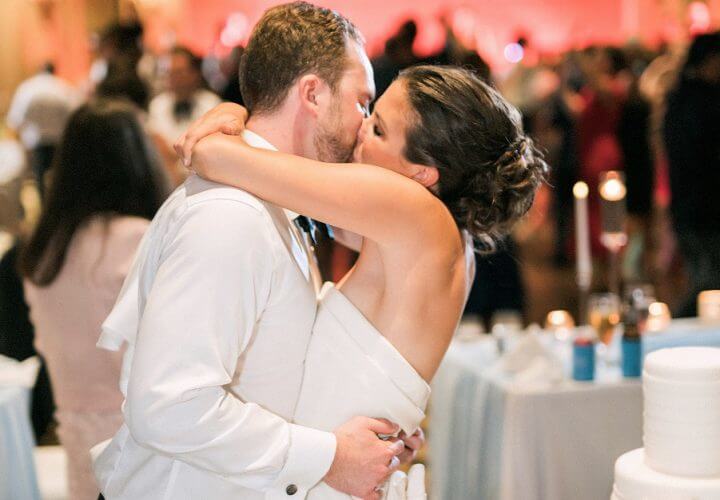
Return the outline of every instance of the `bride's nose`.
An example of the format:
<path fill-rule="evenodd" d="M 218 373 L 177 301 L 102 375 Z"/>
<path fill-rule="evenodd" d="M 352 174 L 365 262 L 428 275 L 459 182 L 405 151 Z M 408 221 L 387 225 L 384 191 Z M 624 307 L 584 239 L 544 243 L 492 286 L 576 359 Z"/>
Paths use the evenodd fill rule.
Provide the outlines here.
<path fill-rule="evenodd" d="M 367 131 L 369 124 L 369 117 L 365 117 L 367 118 L 364 118 L 358 131 L 358 135 L 357 142 L 360 143 L 364 141 Z"/>

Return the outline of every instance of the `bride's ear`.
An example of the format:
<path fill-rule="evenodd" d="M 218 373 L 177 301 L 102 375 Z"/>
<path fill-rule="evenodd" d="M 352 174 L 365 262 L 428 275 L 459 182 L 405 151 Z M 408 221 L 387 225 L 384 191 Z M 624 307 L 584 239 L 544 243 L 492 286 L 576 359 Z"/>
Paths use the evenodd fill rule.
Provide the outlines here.
<path fill-rule="evenodd" d="M 320 113 L 327 100 L 327 85 L 318 75 L 312 74 L 306 74 L 300 78 L 297 84 L 298 95 L 301 107 L 306 111 L 316 116 Z"/>
<path fill-rule="evenodd" d="M 433 188 L 439 181 L 439 172 L 436 167 L 416 164 L 412 164 L 414 172 L 411 178 L 429 189 Z"/>

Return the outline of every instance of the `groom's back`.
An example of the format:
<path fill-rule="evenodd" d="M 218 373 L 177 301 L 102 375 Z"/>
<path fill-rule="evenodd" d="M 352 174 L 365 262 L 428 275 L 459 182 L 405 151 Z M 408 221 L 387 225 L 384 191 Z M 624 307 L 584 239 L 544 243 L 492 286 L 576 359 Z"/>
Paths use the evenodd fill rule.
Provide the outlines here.
<path fill-rule="evenodd" d="M 173 393 L 157 395 L 165 389 L 145 381 L 164 378 L 157 373 L 168 373 L 174 384 L 188 388 L 204 385 L 202 368 L 209 365 L 216 352 L 227 359 L 230 380 L 223 386 L 235 397 L 260 406 L 290 421 L 299 395 L 304 359 L 315 314 L 315 291 L 293 256 L 290 222 L 282 209 L 265 203 L 246 192 L 192 176 L 171 195 L 154 219 L 139 252 L 135 269 L 137 284 L 134 297 L 139 314 L 135 337 L 129 336 L 120 385 L 126 398 L 123 410 L 126 423 L 96 462 L 96 474 L 104 492 L 114 498 L 238 498 L 264 498 L 257 493 L 167 455 L 167 450 L 155 449 L 143 441 L 153 441 L 157 421 L 166 422 L 162 427 L 182 426 L 194 417 L 184 414 L 182 398 Z M 158 415 L 153 414 L 157 401 L 171 401 Z M 218 344 L 212 349 L 205 349 L 206 342 Z M 199 435 L 190 439 L 197 443 Z"/>
<path fill-rule="evenodd" d="M 243 355 L 237 370 L 238 378 L 232 388 L 241 399 L 259 403 L 288 420 L 292 418 L 300 382 L 305 353 L 316 310 L 316 293 L 310 281 L 300 270 L 298 251 L 302 251 L 288 233 L 289 221 L 283 209 L 262 201 L 246 191 L 209 181 L 194 175 L 188 178 L 161 209 L 151 224 L 147 254 L 140 269 L 138 298 L 141 318 L 158 272 L 162 272 L 170 252 L 180 252 L 201 266 L 208 256 L 194 246 L 195 242 L 229 247 L 223 254 L 228 260 L 240 258 L 252 247 L 256 258 L 248 262 L 247 273 L 239 281 L 220 275 L 213 290 L 196 291 L 203 295 L 207 293 L 240 297 L 253 294 L 255 316 L 252 331 L 237 331 Z M 279 384 L 286 390 L 296 385 L 298 390 L 290 389 L 291 397 L 274 398 L 278 393 L 271 388 Z M 197 290 L 178 290 L 178 293 L 191 294 Z M 192 232 L 191 237 L 184 237 L 183 232 Z M 206 262 L 217 268 L 218 262 Z M 189 243 L 191 248 L 177 248 Z M 183 272 L 177 268 L 169 272 Z"/>

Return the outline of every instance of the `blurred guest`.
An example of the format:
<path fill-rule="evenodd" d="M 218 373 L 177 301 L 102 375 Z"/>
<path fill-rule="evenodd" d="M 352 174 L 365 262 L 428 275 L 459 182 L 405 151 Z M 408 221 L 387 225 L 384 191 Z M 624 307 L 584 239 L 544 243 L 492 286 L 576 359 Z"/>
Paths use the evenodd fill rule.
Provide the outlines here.
<path fill-rule="evenodd" d="M 508 236 L 498 246 L 494 254 L 484 255 L 476 255 L 476 273 L 464 312 L 465 315 L 474 315 L 481 319 L 487 331 L 490 331 L 492 318 L 495 313 L 502 311 L 516 311 L 520 317 L 524 314 L 525 306 L 525 290 L 518 262 L 518 251 L 517 246 L 512 236 Z"/>
<path fill-rule="evenodd" d="M 12 99 L 7 117 L 7 124 L 19 137 L 30 156 L 32 168 L 42 195 L 42 178 L 50 166 L 54 152 L 68 118 L 72 112 L 80 103 L 79 95 L 69 83 L 56 76 L 54 66 L 49 63 L 43 67 L 42 71 L 19 85 Z"/>
<path fill-rule="evenodd" d="M 17 271 L 18 253 L 19 245 L 15 243 L 0 259 L 0 355 L 6 356 L 21 361 L 38 354 L 33 344 L 35 334 L 33 326 L 30 321 L 28 306 L 26 302 L 22 282 Z M 41 367 L 32 391 L 31 414 L 31 421 L 36 442 L 40 441 L 48 430 L 53 418 L 55 407 L 46 364 L 41 356 Z"/>
<path fill-rule="evenodd" d="M 568 248 L 571 233 L 573 212 L 573 200 L 572 189 L 578 175 L 577 134 L 577 117 L 583 107 L 582 99 L 579 94 L 581 84 L 578 80 L 578 72 L 573 55 L 568 54 L 557 69 L 546 68 L 535 72 L 534 78 L 535 84 L 529 87 L 534 89 L 535 103 L 524 112 L 529 132 L 546 151 L 546 158 L 551 167 L 551 180 L 553 200 L 553 219 L 555 223 L 555 241 L 553 256 L 553 261 L 559 268 L 569 263 Z"/>
<path fill-rule="evenodd" d="M 118 387 L 122 354 L 99 350 L 95 347 L 102 322 L 112 307 L 130 266 L 135 251 L 149 222 L 165 198 L 166 190 L 154 153 L 132 106 L 121 102 L 99 100 L 83 106 L 71 117 L 59 147 L 46 203 L 37 228 L 23 249 L 20 264 L 31 319 L 35 329 L 35 347 L 46 359 L 57 406 L 58 436 L 68 455 L 69 498 L 95 500 L 99 494 L 91 470 L 89 450 L 93 445 L 112 436 L 122 423 L 120 408 L 123 398 Z"/>
<path fill-rule="evenodd" d="M 603 171 L 614 170 L 623 170 L 625 162 L 617 134 L 623 108 L 627 95 L 628 80 L 626 76 L 627 67 L 622 51 L 613 47 L 591 47 L 582 54 L 580 59 L 585 81 L 585 85 L 581 92 L 585 102 L 578 119 L 579 177 L 588 184 L 591 193 L 597 193 L 600 175 Z M 592 248 L 596 255 L 605 255 L 600 240 L 600 213 L 598 197 L 593 195 L 589 199 L 589 218 Z"/>
<path fill-rule="evenodd" d="M 182 134 L 192 122 L 221 102 L 218 96 L 204 88 L 204 82 L 201 69 L 201 59 L 192 53 L 189 49 L 182 47 L 174 47 L 167 58 L 167 91 L 160 94 L 151 101 L 149 111 L 149 128 L 159 134 L 171 146 Z"/>
<path fill-rule="evenodd" d="M 679 251 L 683 258 L 688 273 L 690 289 L 689 295 L 675 314 L 679 316 L 691 316 L 696 314 L 696 295 L 704 289 L 720 288 L 720 48 L 720 32 L 698 36 L 691 45 L 676 86 L 668 95 L 663 134 L 670 174 L 671 196 L 670 213 Z"/>
<path fill-rule="evenodd" d="M 23 146 L 16 140 L 0 138 L 0 237 L 4 231 L 13 234 L 18 234 L 23 224 L 24 208 L 21 201 L 23 186 L 27 177 L 26 166 L 26 156 Z M 0 253 L 2 253 L 2 243 L 0 243 Z"/>
<path fill-rule="evenodd" d="M 108 66 L 108 72 L 105 78 L 96 88 L 95 96 L 99 98 L 128 100 L 144 112 L 148 109 L 149 89 L 146 84 L 139 76 L 131 59 L 120 56 L 114 59 Z M 187 175 L 187 171 L 177 159 L 177 155 L 172 148 L 172 144 L 168 143 L 166 137 L 156 130 L 148 127 L 147 131 L 160 157 L 163 166 L 171 182 L 172 186 L 176 186 L 182 183 Z M 148 116 L 144 114 L 143 122 L 147 125 Z"/>
<path fill-rule="evenodd" d="M 623 106 L 618 126 L 618 138 L 624 159 L 627 193 L 628 233 L 629 241 L 626 253 L 624 277 L 632 282 L 643 282 L 648 280 L 648 271 L 651 267 L 648 259 L 651 243 L 651 225 L 655 184 L 655 174 L 653 153 L 651 145 L 651 104 L 639 91 L 639 78 L 645 66 L 636 66 L 632 72 L 632 81 L 628 97 Z M 633 66 L 638 65 L 636 60 Z"/>
<path fill-rule="evenodd" d="M 108 64 L 107 73 L 103 80 L 96 86 L 95 93 L 96 97 L 128 100 L 142 110 L 147 110 L 149 98 L 149 90 L 146 84 L 139 76 L 136 69 L 136 63 L 132 58 L 126 57 L 117 57 Z"/>
<path fill-rule="evenodd" d="M 110 65 L 120 58 L 125 61 L 124 66 L 131 68 L 133 72 L 137 72 L 139 62 L 142 57 L 142 41 L 143 29 L 141 25 L 133 23 L 129 24 L 114 23 L 105 28 L 100 35 L 95 37 L 95 57 L 90 68 L 88 86 L 88 93 L 92 93 L 96 87 L 108 76 Z"/>
<path fill-rule="evenodd" d="M 384 53 L 378 58 L 372 61 L 374 73 L 376 90 L 376 97 L 380 97 L 398 75 L 401 70 L 418 63 L 418 59 L 413 52 L 413 46 L 417 33 L 417 27 L 415 21 L 409 20 L 402 24 L 397 32 L 386 42 Z"/>
<path fill-rule="evenodd" d="M 456 61 L 456 65 L 469 69 L 476 74 L 487 83 L 493 85 L 491 70 L 488 64 L 479 53 L 473 50 L 468 50 L 461 53 Z"/>
<path fill-rule="evenodd" d="M 221 93 L 222 100 L 236 103 L 237 104 L 244 105 L 239 84 L 239 65 L 244 49 L 242 46 L 236 46 L 227 57 L 220 62 L 220 68 L 226 79 L 226 83 Z"/>
<path fill-rule="evenodd" d="M 516 40 L 515 44 L 521 48 L 523 56 L 521 60 L 513 66 L 508 75 L 500 83 L 500 89 L 502 94 L 523 113 L 532 108 L 535 103 L 532 86 L 534 85 L 536 72 L 541 69 L 532 58 L 527 57 L 530 43 L 526 37 L 521 37 Z"/>
<path fill-rule="evenodd" d="M 18 239 L 23 235 L 32 214 L 26 213 L 22 202 L 23 194 L 25 158 L 23 147 L 14 141 L 0 140 L 0 354 L 21 361 L 38 354 L 33 346 L 34 330 L 29 318 L 29 313 L 24 294 L 22 283 L 17 271 Z M 41 363 L 41 368 L 32 393 L 31 416 L 36 441 L 39 441 L 49 428 L 54 411 L 54 405 L 45 363 Z M 34 212 L 28 207 L 28 212 Z M 5 245 L 10 244 L 9 250 Z"/>

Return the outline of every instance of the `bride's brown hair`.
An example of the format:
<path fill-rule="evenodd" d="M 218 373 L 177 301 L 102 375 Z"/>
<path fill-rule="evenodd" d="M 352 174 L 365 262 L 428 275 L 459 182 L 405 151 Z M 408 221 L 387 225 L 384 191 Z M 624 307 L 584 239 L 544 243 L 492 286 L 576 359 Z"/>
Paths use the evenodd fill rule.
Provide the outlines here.
<path fill-rule="evenodd" d="M 536 191 L 547 175 L 548 167 L 532 140 L 524 132 L 520 113 L 495 90 L 470 71 L 454 67 L 432 66 L 414 66 L 402 72 L 399 79 L 405 86 L 410 104 L 416 115 L 407 131 L 405 155 L 410 162 L 438 167 L 439 177 L 436 194 L 448 207 L 460 229 L 467 230 L 475 240 L 480 251 L 493 250 L 495 241 L 507 233 L 532 205 Z"/>

